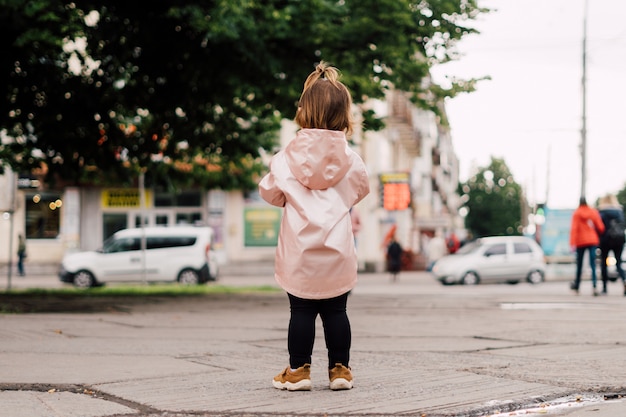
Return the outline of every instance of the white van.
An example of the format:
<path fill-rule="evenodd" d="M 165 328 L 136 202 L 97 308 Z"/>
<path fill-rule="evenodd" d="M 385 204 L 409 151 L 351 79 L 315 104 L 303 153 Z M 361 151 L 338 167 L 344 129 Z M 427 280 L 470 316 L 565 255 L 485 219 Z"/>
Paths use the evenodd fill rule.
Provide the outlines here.
<path fill-rule="evenodd" d="M 77 287 L 84 288 L 101 285 L 110 282 L 178 282 L 186 284 L 197 284 L 217 280 L 218 266 L 215 255 L 211 250 L 213 231 L 210 227 L 175 226 L 173 227 L 151 227 L 128 229 L 118 231 L 105 241 L 102 248 L 96 251 L 79 252 L 65 255 L 62 261 L 59 276 L 62 282 L 72 283 Z"/>

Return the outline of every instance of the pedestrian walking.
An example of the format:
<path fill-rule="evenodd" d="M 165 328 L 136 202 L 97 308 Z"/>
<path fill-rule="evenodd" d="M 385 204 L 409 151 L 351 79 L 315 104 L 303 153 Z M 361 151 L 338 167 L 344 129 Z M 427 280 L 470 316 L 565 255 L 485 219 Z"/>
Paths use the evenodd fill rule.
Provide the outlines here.
<path fill-rule="evenodd" d="M 616 259 L 616 269 L 623 285 L 624 294 L 626 297 L 626 275 L 622 267 L 622 253 L 625 241 L 624 224 L 625 226 L 623 209 L 614 194 L 608 194 L 600 198 L 598 208 L 602 220 L 605 227 L 604 233 L 600 236 L 600 240 L 602 292 L 603 296 L 607 294 L 608 273 L 607 259 L 611 251 Z"/>
<path fill-rule="evenodd" d="M 19 276 L 25 276 L 24 265 L 24 261 L 27 255 L 26 250 L 26 244 L 24 236 L 21 233 L 18 237 L 18 245 L 17 254 L 18 258 L 17 263 L 17 267 Z"/>
<path fill-rule="evenodd" d="M 449 235 L 446 240 L 446 244 L 448 251 L 449 254 L 453 254 L 457 252 L 461 245 L 460 243 L 461 243 L 454 231 L 449 234 Z"/>
<path fill-rule="evenodd" d="M 441 231 L 437 230 L 434 235 L 429 241 L 426 248 L 427 260 L 427 265 L 426 269 L 428 272 L 432 271 L 432 268 L 437 260 L 448 254 L 448 246 L 443 236 Z"/>
<path fill-rule="evenodd" d="M 397 282 L 397 277 L 401 269 L 402 263 L 402 258 L 403 248 L 396 239 L 395 235 L 393 235 L 387 248 L 387 268 L 391 276 L 391 282 Z"/>
<path fill-rule="evenodd" d="M 347 310 L 348 295 L 357 282 L 357 259 L 349 210 L 369 193 L 369 179 L 363 160 L 349 148 L 346 136 L 352 134 L 351 96 L 344 84 L 339 82 L 339 70 L 322 61 L 305 81 L 295 119 L 300 128 L 295 137 L 285 148 L 271 158 L 270 171 L 259 183 L 259 195 L 273 206 L 284 207 L 275 258 L 275 279 L 287 293 L 290 305 L 290 316 L 287 338 L 289 365 L 272 380 L 274 388 L 291 390 L 311 390 L 310 368 L 315 336 L 315 322 L 319 314 L 322 321 L 328 354 L 328 366 L 330 390 L 352 389 L 353 378 L 350 366 L 351 330 Z"/>
<path fill-rule="evenodd" d="M 570 237 L 570 244 L 576 253 L 576 272 L 575 281 L 571 283 L 570 288 L 578 295 L 582 272 L 584 254 L 588 251 L 589 265 L 591 269 L 591 276 L 594 296 L 598 296 L 597 287 L 596 262 L 596 252 L 599 242 L 599 237 L 604 231 L 604 225 L 597 209 L 588 206 L 585 198 L 581 196 L 578 208 L 574 211 L 571 222 Z"/>

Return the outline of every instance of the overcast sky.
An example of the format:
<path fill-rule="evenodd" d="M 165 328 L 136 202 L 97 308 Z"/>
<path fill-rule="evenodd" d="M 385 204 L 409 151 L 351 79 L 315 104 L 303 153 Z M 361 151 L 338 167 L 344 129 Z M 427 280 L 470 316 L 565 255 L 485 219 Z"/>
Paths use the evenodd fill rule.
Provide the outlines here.
<path fill-rule="evenodd" d="M 447 102 L 446 107 L 450 119 L 454 147 L 461 164 L 461 181 L 471 176 L 472 168 L 486 166 L 492 156 L 503 158 L 511 170 L 516 181 L 524 187 L 531 202 L 546 202 L 552 208 L 573 208 L 577 205 L 581 189 L 582 168 L 580 151 L 583 107 L 582 66 L 585 0 L 482 0 L 479 5 L 495 9 L 474 24 L 481 34 L 468 37 L 458 45 L 463 57 L 458 61 L 437 67 L 433 71 L 434 79 L 442 83 L 445 75 L 465 78 L 489 75 L 493 79 L 479 83 L 477 92 L 462 95 Z M 626 182 L 626 23 L 626 0 L 589 0 L 587 15 L 587 152 L 587 171 L 586 196 L 590 203 L 603 194 L 621 190 Z"/>

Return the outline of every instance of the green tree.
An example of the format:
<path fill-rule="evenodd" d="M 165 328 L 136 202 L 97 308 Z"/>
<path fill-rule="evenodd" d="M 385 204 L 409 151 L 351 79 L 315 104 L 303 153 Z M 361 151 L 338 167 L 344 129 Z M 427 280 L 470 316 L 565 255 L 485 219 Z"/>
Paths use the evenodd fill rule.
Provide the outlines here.
<path fill-rule="evenodd" d="M 463 200 L 463 205 L 468 211 L 465 221 L 465 227 L 476 237 L 496 235 L 520 235 L 522 231 L 522 205 L 524 201 L 521 186 L 517 184 L 504 160 L 492 157 L 489 166 L 480 168 L 467 182 L 459 184 L 459 194 Z"/>
<path fill-rule="evenodd" d="M 448 90 L 426 82 L 430 66 L 455 58 L 454 43 L 474 30 L 467 24 L 485 9 L 478 8 L 476 0 L 427 0 L 416 3 L 408 0 L 264 0 L 161 1 L 149 4 L 117 0 L 77 0 L 69 3 L 46 0 L 0 0 L 0 43 L 4 52 L 0 58 L 0 74 L 6 85 L 0 121 L 0 170 L 7 165 L 20 172 L 42 171 L 48 183 L 95 184 L 132 184 L 139 169 L 146 172 L 146 184 L 171 188 L 196 185 L 208 188 L 253 188 L 263 167 L 259 152 L 274 149 L 281 118 L 292 118 L 304 77 L 313 69 L 314 63 L 323 59 L 340 67 L 357 104 L 383 95 L 390 86 L 412 93 L 415 103 L 438 112 L 442 98 L 473 90 L 475 80 L 456 80 Z M 366 128 L 377 128 L 382 124 L 365 108 Z"/>

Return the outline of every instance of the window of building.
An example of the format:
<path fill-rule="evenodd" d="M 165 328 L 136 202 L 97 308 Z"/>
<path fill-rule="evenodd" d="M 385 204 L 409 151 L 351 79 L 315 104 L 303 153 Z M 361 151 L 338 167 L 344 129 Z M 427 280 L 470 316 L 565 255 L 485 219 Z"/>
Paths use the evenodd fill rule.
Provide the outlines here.
<path fill-rule="evenodd" d="M 26 234 L 26 239 L 51 239 L 58 237 L 60 230 L 60 223 L 62 203 L 61 194 L 52 192 L 41 192 L 37 193 L 27 193 L 25 198 Z"/>
<path fill-rule="evenodd" d="M 177 225 L 186 224 L 193 225 L 198 224 L 201 222 L 202 218 L 201 213 L 197 212 L 192 212 L 188 213 L 177 213 L 176 216 L 176 223 Z"/>
<path fill-rule="evenodd" d="M 135 226 L 133 227 L 138 228 L 142 227 L 141 220 L 142 220 L 142 216 L 140 215 L 135 215 L 135 220 L 134 222 Z M 143 216 L 143 226 L 148 226 L 149 224 L 149 217 L 147 216 Z"/>
<path fill-rule="evenodd" d="M 123 229 L 127 228 L 127 215 L 124 213 L 104 213 L 103 216 L 103 238 L 106 240 L 116 232 Z"/>
<path fill-rule="evenodd" d="M 177 194 L 171 193 L 163 193 L 157 192 L 154 199 L 155 207 L 200 207 L 202 204 L 202 193 L 199 191 L 185 191 Z"/>

